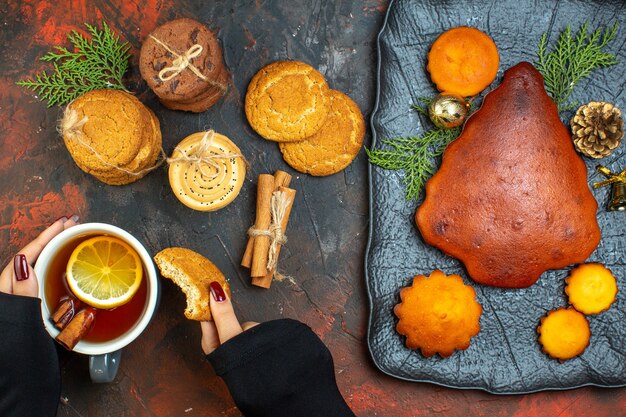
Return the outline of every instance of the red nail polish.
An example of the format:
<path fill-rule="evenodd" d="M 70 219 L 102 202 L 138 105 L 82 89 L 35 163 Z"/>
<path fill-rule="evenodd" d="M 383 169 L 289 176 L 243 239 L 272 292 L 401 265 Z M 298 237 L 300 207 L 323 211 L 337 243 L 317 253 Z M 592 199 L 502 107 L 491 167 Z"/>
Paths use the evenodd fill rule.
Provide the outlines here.
<path fill-rule="evenodd" d="M 214 281 L 209 284 L 211 294 L 212 294 L 213 299 L 217 302 L 222 302 L 226 300 L 226 296 L 224 291 L 220 284 L 216 281 Z"/>
<path fill-rule="evenodd" d="M 19 253 L 14 259 L 14 270 L 17 281 L 21 281 L 25 280 L 29 278 L 29 273 L 28 264 L 25 255 Z"/>

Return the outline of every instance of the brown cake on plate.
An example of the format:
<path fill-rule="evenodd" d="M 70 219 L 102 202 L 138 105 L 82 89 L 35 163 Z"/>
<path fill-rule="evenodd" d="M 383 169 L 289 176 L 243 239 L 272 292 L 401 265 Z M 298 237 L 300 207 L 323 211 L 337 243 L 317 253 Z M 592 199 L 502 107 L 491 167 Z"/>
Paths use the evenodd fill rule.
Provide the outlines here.
<path fill-rule="evenodd" d="M 426 183 L 426 197 L 416 214 L 416 221 L 425 242 L 460 260 L 464 263 L 471 278 L 480 283 L 500 287 L 520 288 L 532 285 L 544 271 L 584 262 L 599 244 L 600 232 L 596 219 L 597 203 L 588 186 L 586 166 L 574 148 L 568 130 L 561 121 L 556 106 L 544 89 L 543 77 L 531 64 L 523 62 L 507 70 L 501 85 L 486 96 L 482 106 L 466 123 L 461 136 L 449 145 L 443 156 L 440 170 Z"/>

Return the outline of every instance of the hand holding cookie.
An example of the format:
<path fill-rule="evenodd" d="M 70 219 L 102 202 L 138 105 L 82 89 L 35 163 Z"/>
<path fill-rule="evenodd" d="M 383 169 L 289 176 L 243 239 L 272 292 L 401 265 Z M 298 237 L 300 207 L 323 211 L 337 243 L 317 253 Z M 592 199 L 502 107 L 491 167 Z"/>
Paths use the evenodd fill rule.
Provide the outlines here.
<path fill-rule="evenodd" d="M 210 283 L 217 282 L 224 293 L 230 293 L 230 287 L 224 275 L 212 262 L 203 256 L 189 249 L 175 247 L 162 250 L 154 256 L 154 260 L 158 267 L 163 277 L 171 279 L 185 293 L 187 304 L 184 314 L 189 320 L 206 321 L 212 319 L 211 310 L 209 306 Z"/>
<path fill-rule="evenodd" d="M 236 316 L 231 300 L 226 294 L 218 282 L 213 282 L 209 285 L 211 294 L 210 305 L 213 317 L 211 321 L 201 321 L 201 326 L 202 336 L 201 345 L 205 354 L 210 354 L 222 344 L 249 329 L 259 324 L 255 322 L 246 322 L 241 324 Z"/>

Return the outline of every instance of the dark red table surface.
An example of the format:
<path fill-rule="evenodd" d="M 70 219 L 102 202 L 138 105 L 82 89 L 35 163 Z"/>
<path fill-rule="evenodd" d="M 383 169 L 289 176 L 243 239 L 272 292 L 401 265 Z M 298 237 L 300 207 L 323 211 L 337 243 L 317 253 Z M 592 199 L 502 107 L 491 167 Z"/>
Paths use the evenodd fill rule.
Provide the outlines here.
<path fill-rule="evenodd" d="M 263 66 L 278 59 L 295 59 L 310 63 L 324 74 L 331 87 L 351 95 L 368 119 L 375 102 L 376 38 L 388 4 L 384 0 L 290 1 L 198 1 L 154 0 L 144 1 L 78 0 L 40 1 L 4 1 L 0 6 L 0 231 L 2 264 L 6 264 L 15 252 L 59 216 L 78 212 L 83 222 L 97 221 L 115 224 L 134 234 L 153 253 L 170 246 L 186 246 L 211 258 L 229 278 L 238 315 L 243 320 L 265 321 L 282 317 L 296 318 L 311 326 L 333 352 L 339 388 L 357 416 L 407 417 L 412 416 L 626 416 L 626 389 L 586 388 L 521 395 L 495 396 L 481 391 L 448 389 L 429 384 L 403 382 L 380 373 L 371 362 L 366 344 L 368 305 L 364 282 L 364 257 L 368 223 L 367 161 L 363 151 L 346 171 L 322 179 L 296 173 L 283 162 L 277 146 L 258 137 L 245 121 L 242 104 L 248 81 Z M 83 22 L 94 24 L 104 20 L 132 46 L 131 67 L 125 83 L 161 120 L 164 150 L 169 153 L 183 137 L 209 127 L 234 139 L 252 164 L 240 196 L 229 206 L 215 213 L 194 212 L 177 201 L 168 186 L 166 168 L 159 169 L 133 185 L 111 187 L 82 172 L 73 162 L 55 128 L 62 109 L 45 107 L 33 94 L 15 85 L 17 81 L 49 66 L 38 59 L 54 45 L 63 44 L 70 30 L 84 30 Z M 62 400 L 58 416 L 241 416 L 222 381 L 202 358 L 199 325 L 183 318 L 184 295 L 168 281 L 163 282 L 160 306 L 153 322 L 141 337 L 124 349 L 120 371 L 114 383 L 98 385 L 89 381 L 87 356 L 59 350 L 62 367 Z M 227 96 L 207 112 L 197 114 L 170 111 L 161 106 L 139 75 L 137 63 L 142 40 L 158 25 L 177 17 L 194 17 L 218 32 L 233 82 Z M 291 172 L 298 195 L 288 231 L 289 241 L 281 255 L 280 268 L 294 280 L 274 283 L 269 291 L 250 286 L 246 271 L 238 266 L 245 243 L 244 233 L 253 220 L 256 176 L 279 169 Z"/>

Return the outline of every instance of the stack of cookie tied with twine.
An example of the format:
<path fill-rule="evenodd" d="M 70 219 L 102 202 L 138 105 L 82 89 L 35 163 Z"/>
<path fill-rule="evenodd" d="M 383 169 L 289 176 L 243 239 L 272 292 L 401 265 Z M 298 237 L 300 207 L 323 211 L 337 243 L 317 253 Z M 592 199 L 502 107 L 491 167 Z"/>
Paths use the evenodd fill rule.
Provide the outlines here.
<path fill-rule="evenodd" d="M 103 89 L 90 91 L 72 102 L 67 106 L 60 122 L 59 129 L 69 153 L 79 168 L 107 184 L 114 185 L 124 185 L 138 180 L 161 164 L 157 162 L 162 151 L 162 139 L 159 121 L 155 114 L 134 96 L 124 91 Z"/>
<path fill-rule="evenodd" d="M 141 75 L 165 107 L 170 109 L 197 112 L 203 112 L 212 106 L 226 93 L 229 75 L 223 63 L 221 48 L 215 34 L 198 21 L 186 17 L 170 21 L 156 28 L 145 40 L 141 48 L 139 64 Z"/>
<path fill-rule="evenodd" d="M 257 133 L 267 140 L 278 142 L 284 159 L 293 168 L 301 172 L 316 176 L 326 176 L 339 172 L 348 166 L 355 158 L 362 146 L 365 133 L 365 124 L 363 116 L 357 104 L 348 96 L 336 90 L 330 89 L 324 77 L 310 65 L 297 61 L 277 61 L 261 69 L 252 79 L 248 87 L 245 102 L 245 113 L 250 124 Z"/>
<path fill-rule="evenodd" d="M 190 208 L 200 211 L 216 211 L 230 204 L 238 195 L 244 182 L 247 168 L 247 162 L 240 150 L 230 138 L 210 130 L 206 132 L 197 132 L 187 137 L 178 144 L 174 150 L 171 157 L 166 159 L 169 165 L 168 177 L 173 192 L 180 202 Z"/>

